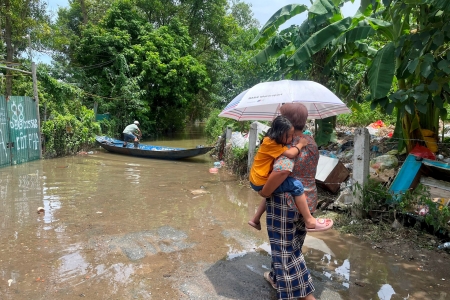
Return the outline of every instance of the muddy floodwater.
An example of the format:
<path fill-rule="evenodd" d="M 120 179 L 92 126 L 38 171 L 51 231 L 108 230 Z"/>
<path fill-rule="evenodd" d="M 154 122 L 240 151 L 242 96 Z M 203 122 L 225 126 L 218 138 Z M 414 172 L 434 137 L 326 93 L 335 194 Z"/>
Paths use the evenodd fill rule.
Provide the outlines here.
<path fill-rule="evenodd" d="M 92 154 L 38 161 L 0 169 L 0 299 L 174 299 L 276 299 L 276 293 L 261 276 L 270 266 L 269 248 L 267 232 L 254 230 L 246 224 L 260 200 L 250 188 L 242 185 L 223 168 L 216 175 L 208 172 L 214 161 L 207 155 L 180 161 L 169 161 L 129 157 L 108 153 L 99 149 Z M 317 299 L 450 299 L 450 270 L 427 271 L 427 261 L 434 258 L 417 256 L 413 260 L 384 253 L 358 240 L 332 230 L 325 233 L 308 234 L 304 248 L 305 257 L 314 279 Z M 188 147 L 206 143 L 200 139 L 161 141 L 153 144 Z M 43 207 L 45 212 L 37 213 L 38 207 Z"/>

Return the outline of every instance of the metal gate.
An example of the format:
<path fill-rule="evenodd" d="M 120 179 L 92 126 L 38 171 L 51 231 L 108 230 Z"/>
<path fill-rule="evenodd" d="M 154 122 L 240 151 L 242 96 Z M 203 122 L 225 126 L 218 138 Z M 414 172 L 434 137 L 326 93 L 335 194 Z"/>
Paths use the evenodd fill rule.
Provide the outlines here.
<path fill-rule="evenodd" d="M 41 144 L 39 138 L 39 132 L 37 116 L 36 103 L 32 98 L 24 96 L 11 96 L 7 102 L 4 96 L 0 96 L 0 167 L 22 163 L 38 159 L 40 158 Z"/>

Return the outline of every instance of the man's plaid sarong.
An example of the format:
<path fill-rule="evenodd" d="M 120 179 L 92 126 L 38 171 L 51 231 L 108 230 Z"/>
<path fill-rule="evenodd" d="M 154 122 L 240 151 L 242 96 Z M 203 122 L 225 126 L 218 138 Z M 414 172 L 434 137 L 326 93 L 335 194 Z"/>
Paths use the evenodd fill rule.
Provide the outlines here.
<path fill-rule="evenodd" d="M 313 285 L 311 276 L 306 266 L 302 252 L 302 248 L 306 235 L 305 225 L 302 217 L 293 204 L 293 198 L 289 193 L 274 195 L 266 201 L 267 228 L 272 252 L 272 260 L 270 276 L 277 286 L 277 295 L 279 300 L 296 300 L 300 297 L 305 297 L 309 294 L 313 293 L 315 289 Z"/>

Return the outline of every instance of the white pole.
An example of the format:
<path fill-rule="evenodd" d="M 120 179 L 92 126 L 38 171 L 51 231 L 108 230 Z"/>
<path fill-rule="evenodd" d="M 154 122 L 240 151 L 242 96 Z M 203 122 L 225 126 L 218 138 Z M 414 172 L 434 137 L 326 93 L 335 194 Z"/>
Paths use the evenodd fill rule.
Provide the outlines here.
<path fill-rule="evenodd" d="M 32 71 L 33 87 L 33 91 L 34 99 L 36 104 L 37 116 L 38 133 L 39 143 L 39 156 L 41 160 L 42 158 L 42 144 L 41 146 L 42 140 L 41 133 L 40 116 L 39 105 L 38 90 L 37 83 L 36 66 L 34 62 L 32 62 Z"/>
<path fill-rule="evenodd" d="M 354 133 L 354 146 L 353 169 L 353 184 L 358 183 L 362 189 L 367 182 L 369 174 L 369 163 L 370 159 L 369 154 L 370 147 L 369 143 L 370 139 L 369 133 L 367 128 L 357 128 Z M 360 204 L 362 195 L 359 190 L 355 195 L 353 202 L 355 204 Z"/>

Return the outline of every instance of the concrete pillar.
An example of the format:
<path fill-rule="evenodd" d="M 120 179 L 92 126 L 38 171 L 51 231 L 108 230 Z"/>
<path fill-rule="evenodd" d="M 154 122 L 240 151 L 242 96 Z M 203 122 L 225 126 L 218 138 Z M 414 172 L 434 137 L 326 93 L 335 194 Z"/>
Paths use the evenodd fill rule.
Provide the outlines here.
<path fill-rule="evenodd" d="M 224 155 L 228 156 L 229 153 L 227 153 L 228 149 L 227 151 L 227 144 L 230 142 L 232 134 L 232 129 L 229 125 L 226 130 L 225 138 L 224 149 Z M 229 149 L 231 149 L 230 147 Z"/>
<path fill-rule="evenodd" d="M 358 183 L 362 187 L 367 183 L 369 174 L 370 148 L 369 141 L 370 143 L 370 136 L 367 128 L 357 128 L 354 133 L 354 145 L 353 168 L 353 184 Z M 357 191 L 353 200 L 353 204 L 357 204 L 361 202 L 361 196 L 360 191 Z"/>
<path fill-rule="evenodd" d="M 232 134 L 232 129 L 229 125 L 226 130 L 226 138 L 225 143 L 228 143 L 230 141 Z"/>
<path fill-rule="evenodd" d="M 248 172 L 249 172 L 252 165 L 255 154 L 256 145 L 257 137 L 257 122 L 253 122 L 250 127 L 249 136 L 248 156 Z"/>

